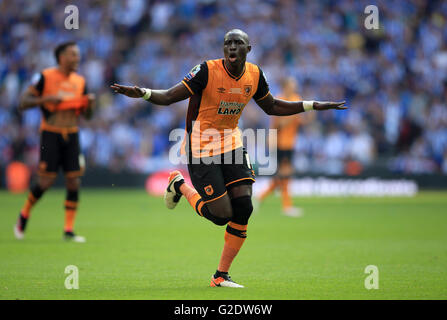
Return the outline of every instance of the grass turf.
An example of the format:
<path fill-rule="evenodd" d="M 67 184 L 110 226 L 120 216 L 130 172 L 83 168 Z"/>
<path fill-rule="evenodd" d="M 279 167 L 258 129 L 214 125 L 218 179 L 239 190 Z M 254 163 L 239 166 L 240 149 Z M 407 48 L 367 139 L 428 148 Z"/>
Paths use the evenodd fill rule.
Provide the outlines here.
<path fill-rule="evenodd" d="M 210 278 L 217 266 L 223 244 L 224 228 L 216 226 L 195 214 L 184 199 L 174 211 L 165 209 L 161 198 L 149 197 L 143 190 L 113 189 L 109 190 L 83 189 L 76 225 L 76 231 L 88 238 L 86 244 L 66 243 L 62 240 L 64 190 L 49 190 L 35 208 L 29 222 L 25 241 L 18 241 L 13 237 L 12 228 L 26 195 L 14 195 L 0 191 L 0 299 L 235 299 L 447 299 L 447 193 L 423 193 L 413 198 L 297 198 L 293 201 L 305 210 L 304 217 L 296 219 L 280 215 L 278 198 L 270 197 L 251 218 L 248 230 L 248 238 L 235 261 L 230 272 L 234 280 L 246 286 L 244 289 L 208 288 Z M 79 290 L 67 290 L 64 286 L 66 265 L 76 265 L 79 269 Z M 376 265 L 379 270 L 379 290 L 367 290 L 363 284 L 367 276 L 364 272 L 366 265 Z"/>

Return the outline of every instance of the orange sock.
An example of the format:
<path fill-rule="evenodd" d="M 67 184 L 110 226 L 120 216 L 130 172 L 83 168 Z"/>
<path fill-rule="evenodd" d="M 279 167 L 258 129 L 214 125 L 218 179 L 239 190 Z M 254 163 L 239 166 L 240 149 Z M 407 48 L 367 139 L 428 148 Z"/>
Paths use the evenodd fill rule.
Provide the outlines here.
<path fill-rule="evenodd" d="M 67 232 L 73 232 L 75 219 L 76 214 L 77 210 L 77 202 L 70 201 L 66 200 L 68 201 L 65 201 L 65 220 L 64 231 Z"/>
<path fill-rule="evenodd" d="M 44 194 L 45 190 L 41 188 L 37 183 L 36 185 L 35 185 L 31 188 L 26 201 L 21 211 L 21 216 L 26 219 L 30 217 L 31 210 L 33 207 L 42 196 Z"/>
<path fill-rule="evenodd" d="M 240 225 L 229 221 L 225 234 L 225 242 L 220 261 L 217 270 L 221 272 L 228 272 L 233 261 L 243 244 L 246 238 L 247 225 Z"/>
<path fill-rule="evenodd" d="M 29 218 L 31 211 L 32 208 L 37 201 L 37 200 L 32 193 L 33 192 L 29 192 L 28 197 L 21 211 L 22 216 L 25 218 Z"/>
<path fill-rule="evenodd" d="M 278 184 L 277 180 L 275 177 L 271 182 L 269 187 L 260 195 L 259 200 L 262 201 L 268 196 L 277 188 Z"/>
<path fill-rule="evenodd" d="M 288 191 L 289 179 L 282 179 L 280 184 L 281 188 L 282 204 L 283 209 L 288 208 L 289 208 L 292 206 L 292 202 Z"/>
<path fill-rule="evenodd" d="M 202 207 L 204 203 L 201 201 L 198 203 L 201 198 L 201 197 L 195 189 L 187 184 L 188 183 L 183 183 L 180 187 L 181 192 L 185 197 L 189 203 L 198 214 L 202 215 L 201 210 Z"/>

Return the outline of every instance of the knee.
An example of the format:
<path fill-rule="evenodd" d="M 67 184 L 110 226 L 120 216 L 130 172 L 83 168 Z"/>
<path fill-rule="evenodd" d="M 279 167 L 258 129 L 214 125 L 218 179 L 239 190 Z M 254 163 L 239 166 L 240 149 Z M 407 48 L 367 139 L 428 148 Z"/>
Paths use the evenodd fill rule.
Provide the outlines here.
<path fill-rule="evenodd" d="M 252 203 L 251 198 L 250 196 L 242 196 L 244 197 L 240 197 L 232 199 L 233 213 L 233 218 L 230 220 L 238 224 L 243 225 L 249 224 L 248 223 L 248 221 L 253 211 L 253 207 Z"/>
<path fill-rule="evenodd" d="M 39 183 L 39 187 L 42 191 L 46 191 L 51 187 L 52 183 L 44 182 L 43 183 Z"/>
<path fill-rule="evenodd" d="M 50 178 L 44 177 L 46 178 L 41 177 L 38 181 L 38 186 L 43 192 L 49 189 L 53 184 L 55 180 L 55 178 Z"/>
<path fill-rule="evenodd" d="M 215 217 L 212 222 L 217 225 L 219 226 L 223 226 L 228 224 L 231 220 L 231 218 L 225 218 Z"/>
<path fill-rule="evenodd" d="M 79 189 L 80 185 L 80 179 L 78 178 L 67 178 L 66 181 L 66 187 L 68 190 L 72 190 L 74 191 Z"/>
<path fill-rule="evenodd" d="M 223 219 L 228 219 L 228 221 L 232 218 L 233 214 L 232 208 L 233 207 L 224 205 L 224 206 L 218 208 L 218 210 L 215 209 L 217 208 L 214 208 L 210 210 L 213 215 L 218 218 Z"/>

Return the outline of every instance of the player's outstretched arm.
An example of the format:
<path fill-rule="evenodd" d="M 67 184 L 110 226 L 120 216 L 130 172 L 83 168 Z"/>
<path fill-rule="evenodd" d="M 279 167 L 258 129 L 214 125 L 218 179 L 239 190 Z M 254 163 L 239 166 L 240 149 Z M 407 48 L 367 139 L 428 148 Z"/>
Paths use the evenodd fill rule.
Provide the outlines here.
<path fill-rule="evenodd" d="M 255 102 L 269 115 L 284 116 L 305 112 L 309 108 L 304 101 L 300 101 L 292 102 L 279 99 L 276 99 L 270 94 L 264 98 Z M 345 105 L 345 101 L 337 102 L 329 102 L 313 101 L 313 110 L 318 110 L 318 111 L 335 109 L 336 110 L 344 110 L 348 108 Z"/>
<path fill-rule="evenodd" d="M 150 90 L 150 96 L 147 100 L 155 104 L 160 105 L 169 105 L 176 102 L 184 100 L 188 98 L 192 95 L 183 83 L 179 83 L 168 90 Z M 114 91 L 114 92 L 122 94 L 132 98 L 143 98 L 147 92 L 144 89 L 136 86 L 126 86 L 118 84 L 114 84 L 110 86 Z"/>

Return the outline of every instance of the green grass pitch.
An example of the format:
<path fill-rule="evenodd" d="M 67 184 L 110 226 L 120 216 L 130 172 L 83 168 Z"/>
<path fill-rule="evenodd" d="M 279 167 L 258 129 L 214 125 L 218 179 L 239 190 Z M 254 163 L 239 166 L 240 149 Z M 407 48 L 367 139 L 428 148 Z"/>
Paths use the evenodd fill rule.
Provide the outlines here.
<path fill-rule="evenodd" d="M 248 238 L 235 261 L 230 272 L 234 280 L 246 286 L 244 289 L 208 288 L 210 278 L 217 266 L 223 244 L 224 228 L 216 226 L 195 214 L 184 199 L 174 211 L 165 210 L 162 198 L 150 197 L 142 190 L 116 189 L 105 190 L 83 189 L 76 225 L 77 232 L 87 237 L 86 244 L 66 243 L 62 241 L 64 191 L 52 189 L 42 199 L 33 211 L 25 239 L 19 242 L 13 237 L 12 228 L 26 195 L 15 195 L 0 191 L 0 299 L 205 299 L 209 300 L 272 299 L 447 299 L 447 193 L 438 192 L 422 193 L 413 198 L 295 198 L 294 202 L 305 210 L 305 216 L 295 219 L 279 215 L 279 197 L 270 197 L 252 217 L 248 229 Z M 79 270 L 79 290 L 67 290 L 64 286 L 66 265 L 76 265 Z M 379 268 L 379 289 L 365 290 L 365 268 L 370 264 Z"/>

